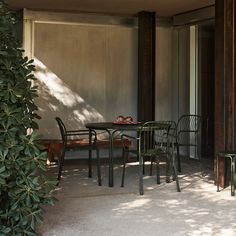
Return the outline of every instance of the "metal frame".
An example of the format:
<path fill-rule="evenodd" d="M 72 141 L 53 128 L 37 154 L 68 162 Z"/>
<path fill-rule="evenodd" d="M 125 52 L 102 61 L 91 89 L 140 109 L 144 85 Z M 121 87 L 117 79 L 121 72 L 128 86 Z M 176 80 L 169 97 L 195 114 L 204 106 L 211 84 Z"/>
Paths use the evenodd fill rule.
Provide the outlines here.
<path fill-rule="evenodd" d="M 219 187 L 219 157 L 225 158 L 229 158 L 230 159 L 231 173 L 231 196 L 235 196 L 236 178 L 236 172 L 235 168 L 236 164 L 236 152 L 230 151 L 222 151 L 224 152 L 219 152 L 217 156 L 216 163 L 216 172 L 217 192 L 220 192 Z"/>

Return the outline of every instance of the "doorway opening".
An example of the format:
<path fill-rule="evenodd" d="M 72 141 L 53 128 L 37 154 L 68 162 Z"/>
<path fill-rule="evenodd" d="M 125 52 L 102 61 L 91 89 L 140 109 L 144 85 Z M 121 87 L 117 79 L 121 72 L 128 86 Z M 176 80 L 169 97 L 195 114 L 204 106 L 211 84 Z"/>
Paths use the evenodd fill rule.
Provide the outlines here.
<path fill-rule="evenodd" d="M 214 157 L 214 114 L 215 94 L 214 81 L 215 73 L 214 75 L 215 59 L 215 24 L 214 20 L 210 20 L 202 23 L 198 25 L 198 42 L 199 46 L 198 53 L 199 51 L 198 66 L 199 64 L 198 73 L 198 80 L 200 85 L 199 92 L 199 103 L 201 114 L 202 119 L 201 132 L 201 154 L 203 158 L 209 159 L 213 161 Z"/>
<path fill-rule="evenodd" d="M 174 43 L 177 44 L 176 58 L 178 63 L 176 64 L 177 68 L 177 79 L 175 83 L 178 88 L 177 110 L 178 117 L 184 114 L 189 114 L 200 115 L 202 119 L 200 132 L 197 139 L 193 141 L 197 144 L 197 150 L 191 147 L 183 150 L 183 155 L 196 159 L 202 158 L 211 160 L 213 163 L 214 157 L 214 100 L 214 68 L 215 64 L 214 53 L 214 45 L 215 35 L 214 31 L 215 25 L 214 20 L 207 20 L 200 23 L 176 27 L 174 31 Z"/>

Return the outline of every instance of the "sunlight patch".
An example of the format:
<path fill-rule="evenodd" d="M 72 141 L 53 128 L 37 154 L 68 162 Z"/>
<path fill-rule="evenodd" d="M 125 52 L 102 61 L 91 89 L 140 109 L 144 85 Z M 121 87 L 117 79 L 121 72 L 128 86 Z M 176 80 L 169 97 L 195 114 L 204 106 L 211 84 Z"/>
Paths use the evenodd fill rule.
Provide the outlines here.
<path fill-rule="evenodd" d="M 120 207 L 115 209 L 116 210 L 129 210 L 142 207 L 146 205 L 150 202 L 150 199 L 140 199 L 136 200 L 133 200 L 135 201 L 120 204 Z"/>

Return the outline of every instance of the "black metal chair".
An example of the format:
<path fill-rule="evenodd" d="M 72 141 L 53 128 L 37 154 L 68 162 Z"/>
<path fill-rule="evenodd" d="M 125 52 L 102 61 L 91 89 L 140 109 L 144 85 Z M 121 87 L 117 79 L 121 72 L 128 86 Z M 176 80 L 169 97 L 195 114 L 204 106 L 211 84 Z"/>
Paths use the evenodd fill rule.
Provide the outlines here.
<path fill-rule="evenodd" d="M 173 175 L 173 179 L 176 181 L 177 191 L 181 192 L 179 184 L 178 177 L 175 165 L 174 144 L 175 140 L 175 136 L 170 135 L 171 124 L 167 122 L 161 122 L 151 121 L 143 124 L 141 128 L 138 132 L 137 137 L 135 137 L 125 134 L 122 135 L 122 139 L 127 138 L 137 141 L 138 150 L 126 150 L 124 146 L 123 151 L 123 171 L 122 176 L 121 187 L 125 186 L 124 185 L 125 171 L 127 161 L 127 157 L 130 152 L 137 154 L 139 163 L 139 189 L 140 195 L 143 195 L 143 174 L 144 162 L 145 158 L 149 158 L 151 162 L 156 161 L 156 172 L 157 184 L 160 184 L 160 176 L 159 161 L 161 157 L 164 157 L 166 161 L 166 181 L 169 182 L 171 173 Z"/>
<path fill-rule="evenodd" d="M 92 131 L 91 144 L 89 141 L 89 131 L 88 129 L 80 130 L 67 130 L 61 118 L 57 117 L 55 118 L 59 127 L 62 140 L 62 146 L 61 155 L 58 161 L 59 161 L 58 182 L 61 178 L 61 175 L 63 168 L 65 156 L 66 151 L 71 150 L 76 150 L 80 151 L 85 150 L 91 151 L 95 150 L 96 151 L 97 159 L 97 169 L 98 185 L 101 186 L 101 178 L 100 165 L 99 150 L 97 146 L 96 145 L 97 138 L 96 133 L 95 131 Z M 91 163 L 89 160 L 89 170 L 91 170 Z M 91 174 L 89 171 L 89 177 L 91 177 L 90 174 Z"/>
<path fill-rule="evenodd" d="M 197 141 L 200 127 L 201 123 L 201 116 L 197 115 L 193 115 L 189 114 L 191 115 L 182 115 L 179 119 L 177 124 L 176 141 L 177 151 L 178 171 L 181 172 L 180 150 L 180 147 L 186 146 L 189 147 L 194 147 L 195 149 L 195 153 L 197 156 L 197 147 L 198 143 Z"/>

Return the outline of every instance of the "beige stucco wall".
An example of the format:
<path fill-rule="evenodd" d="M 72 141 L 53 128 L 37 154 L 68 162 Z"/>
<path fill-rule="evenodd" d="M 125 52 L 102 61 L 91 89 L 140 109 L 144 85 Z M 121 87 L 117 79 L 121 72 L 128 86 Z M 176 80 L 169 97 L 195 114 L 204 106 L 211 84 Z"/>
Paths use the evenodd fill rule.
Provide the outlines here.
<path fill-rule="evenodd" d="M 36 75 L 39 80 L 39 99 L 36 100 L 40 110 L 39 114 L 42 118 L 39 123 L 41 133 L 47 138 L 58 138 L 59 134 L 54 117 L 59 116 L 63 118 L 69 128 L 83 128 L 85 123 L 99 121 L 112 121 L 119 115 L 130 115 L 136 118 L 137 110 L 137 29 L 129 27 L 121 26 L 82 24 L 69 25 L 71 24 L 34 23 L 34 56 L 37 67 Z"/>
<path fill-rule="evenodd" d="M 157 27 L 156 34 L 156 108 L 155 112 L 156 120 L 172 120 L 177 121 L 180 116 L 184 114 L 189 114 L 189 98 L 190 94 L 189 57 L 190 54 L 189 49 L 189 27 L 174 28 L 172 27 Z"/>
<path fill-rule="evenodd" d="M 189 114 L 190 90 L 190 70 L 189 59 L 190 55 L 189 34 L 189 26 L 179 27 L 173 29 L 172 34 L 172 88 L 173 86 L 172 93 L 173 91 L 172 98 L 172 119 L 177 121 L 180 116 L 184 114 Z"/>
<path fill-rule="evenodd" d="M 37 15 L 37 20 L 33 24 L 31 37 L 29 41 L 25 43 L 26 49 L 32 47 L 31 52 L 35 60 L 36 68 L 36 75 L 38 79 L 39 93 L 39 97 L 36 102 L 39 107 L 39 114 L 42 118 L 39 122 L 40 132 L 47 138 L 59 138 L 59 131 L 54 118 L 58 116 L 62 117 L 65 121 L 68 128 L 83 128 L 85 123 L 89 122 L 104 121 L 112 121 L 119 115 L 130 115 L 137 119 L 137 70 L 138 50 L 137 45 L 138 35 L 138 30 L 136 26 L 104 24 L 96 24 L 93 22 L 73 23 L 65 22 L 41 21 Z M 156 97 L 155 120 L 175 120 L 177 107 L 176 90 L 176 81 L 173 77 L 173 28 L 166 26 L 156 26 Z"/>
<path fill-rule="evenodd" d="M 172 120 L 172 98 L 173 94 L 172 77 L 172 27 L 157 27 L 156 30 L 156 86 L 155 90 L 156 94 L 155 109 L 155 120 Z"/>
<path fill-rule="evenodd" d="M 28 56 L 35 59 L 38 90 L 39 96 L 36 102 L 39 108 L 39 114 L 42 118 L 39 122 L 40 133 L 46 138 L 60 138 L 59 130 L 54 118 L 59 115 L 65 122 L 68 129 L 84 128 L 84 124 L 88 122 L 107 121 L 113 121 L 119 115 L 131 116 L 137 119 L 137 99 L 138 29 L 134 19 L 130 20 L 96 15 L 64 14 L 36 12 L 31 11 L 25 13 L 24 34 L 24 47 Z M 174 28 L 165 24 L 158 24 L 156 31 L 156 75 L 155 120 L 172 120 L 177 121 L 180 115 L 189 113 L 189 27 L 180 27 Z"/>

